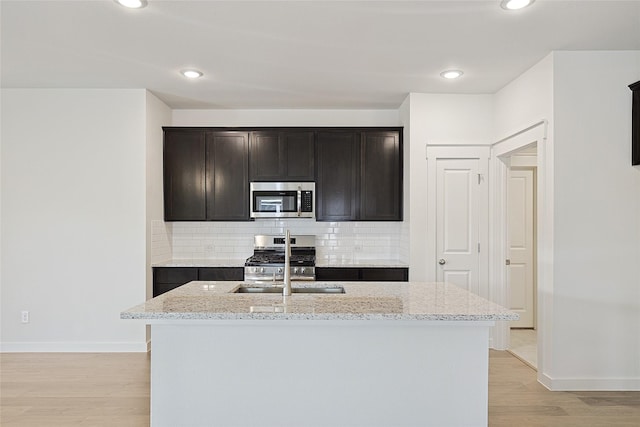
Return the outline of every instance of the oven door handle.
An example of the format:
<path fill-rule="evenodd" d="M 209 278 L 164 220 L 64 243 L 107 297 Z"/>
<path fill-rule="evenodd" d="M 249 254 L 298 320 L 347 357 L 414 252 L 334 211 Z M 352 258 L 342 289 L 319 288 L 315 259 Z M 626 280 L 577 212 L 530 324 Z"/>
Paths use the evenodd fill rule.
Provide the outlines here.
<path fill-rule="evenodd" d="M 301 201 L 302 190 L 301 186 L 298 186 L 297 195 L 297 216 L 300 217 L 301 217 L 302 200 Z"/>

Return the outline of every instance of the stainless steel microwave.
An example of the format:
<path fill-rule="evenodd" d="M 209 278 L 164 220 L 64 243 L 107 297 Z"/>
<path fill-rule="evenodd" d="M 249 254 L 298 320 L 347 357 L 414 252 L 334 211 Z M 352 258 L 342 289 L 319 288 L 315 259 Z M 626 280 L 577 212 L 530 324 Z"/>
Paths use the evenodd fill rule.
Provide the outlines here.
<path fill-rule="evenodd" d="M 314 200 L 315 182 L 302 182 L 298 183 L 288 182 L 252 182 L 250 185 L 250 209 L 252 218 L 315 218 Z"/>

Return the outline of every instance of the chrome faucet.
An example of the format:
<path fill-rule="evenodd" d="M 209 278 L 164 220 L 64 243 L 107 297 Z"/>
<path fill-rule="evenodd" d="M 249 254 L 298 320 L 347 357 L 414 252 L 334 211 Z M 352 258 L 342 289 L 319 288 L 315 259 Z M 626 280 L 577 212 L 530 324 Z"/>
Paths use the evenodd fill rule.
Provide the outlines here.
<path fill-rule="evenodd" d="M 284 277 L 283 296 L 290 296 L 292 292 L 291 289 L 290 264 L 291 250 L 291 244 L 290 231 L 287 229 L 285 233 L 285 254 Z"/>

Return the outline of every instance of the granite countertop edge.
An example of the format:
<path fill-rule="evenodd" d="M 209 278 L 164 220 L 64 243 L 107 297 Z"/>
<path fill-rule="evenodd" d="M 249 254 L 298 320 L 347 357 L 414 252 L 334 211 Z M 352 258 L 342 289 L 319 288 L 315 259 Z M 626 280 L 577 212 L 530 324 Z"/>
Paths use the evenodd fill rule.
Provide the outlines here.
<path fill-rule="evenodd" d="M 495 321 L 502 320 L 507 321 L 516 320 L 512 315 L 506 314 L 497 315 L 493 314 L 479 315 L 449 314 L 400 315 L 386 314 L 350 314 L 342 313 L 318 314 L 246 313 L 206 313 L 180 312 L 146 314 L 122 312 L 120 318 L 124 320 L 238 320 L 308 320 L 331 321 L 337 320 L 344 321 L 355 321 L 360 320 L 375 321 Z"/>
<path fill-rule="evenodd" d="M 344 288 L 345 293 L 335 294 L 297 294 L 283 298 L 281 294 L 234 293 L 241 286 L 246 286 L 245 282 L 193 281 L 120 313 L 120 319 L 156 321 L 203 320 L 335 320 L 348 321 L 352 320 L 409 321 L 476 321 L 517 320 L 520 315 L 450 283 L 403 282 L 296 282 L 293 287 L 335 287 L 339 285 Z"/>

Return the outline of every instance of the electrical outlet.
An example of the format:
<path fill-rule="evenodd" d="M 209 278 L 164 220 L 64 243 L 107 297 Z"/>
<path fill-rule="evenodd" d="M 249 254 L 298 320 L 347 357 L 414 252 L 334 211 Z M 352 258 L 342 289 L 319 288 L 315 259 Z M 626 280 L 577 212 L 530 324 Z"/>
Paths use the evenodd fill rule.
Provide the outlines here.
<path fill-rule="evenodd" d="M 21 322 L 24 323 L 29 323 L 29 311 L 21 311 Z"/>
<path fill-rule="evenodd" d="M 362 250 L 362 246 L 360 245 L 355 245 L 354 247 L 354 251 L 357 252 L 363 251 Z"/>

